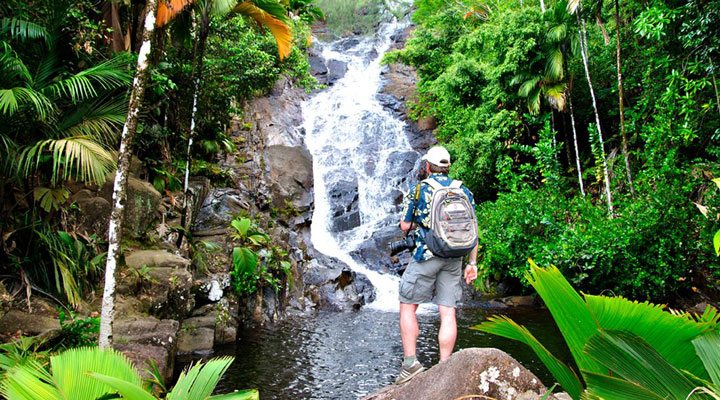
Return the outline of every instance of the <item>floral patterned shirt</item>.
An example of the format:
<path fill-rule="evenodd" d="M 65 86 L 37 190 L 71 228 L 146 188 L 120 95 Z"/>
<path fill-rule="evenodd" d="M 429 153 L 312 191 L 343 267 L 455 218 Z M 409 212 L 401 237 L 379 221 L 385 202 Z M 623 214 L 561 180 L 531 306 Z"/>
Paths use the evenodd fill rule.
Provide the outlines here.
<path fill-rule="evenodd" d="M 424 237 L 429 229 L 430 221 L 430 204 L 434 190 L 429 184 L 422 182 L 417 186 L 413 187 L 405 197 L 405 204 L 403 214 L 403 221 L 408 222 L 415 222 L 418 227 L 418 234 L 415 235 L 415 241 L 416 247 L 413 254 L 414 259 L 419 262 L 430 259 L 433 255 L 427 248 Z M 430 177 L 434 179 L 443 186 L 449 186 L 453 179 L 444 174 L 432 174 Z M 468 188 L 463 185 L 462 188 L 473 206 L 475 205 L 473 195 Z"/>

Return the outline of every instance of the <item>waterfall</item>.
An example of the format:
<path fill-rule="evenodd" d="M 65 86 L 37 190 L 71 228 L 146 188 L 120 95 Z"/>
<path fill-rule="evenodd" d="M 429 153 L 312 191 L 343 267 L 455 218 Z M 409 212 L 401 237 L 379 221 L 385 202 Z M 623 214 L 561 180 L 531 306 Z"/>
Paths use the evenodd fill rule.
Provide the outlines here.
<path fill-rule="evenodd" d="M 381 26 L 377 36 L 361 39 L 356 45 L 342 53 L 333 50 L 333 44 L 320 44 L 325 61 L 337 60 L 347 64 L 347 74 L 328 88 L 302 104 L 306 144 L 313 157 L 315 207 L 311 231 L 313 245 L 320 252 L 343 261 L 355 271 L 367 276 L 376 289 L 376 299 L 369 307 L 385 311 L 396 311 L 398 307 L 398 277 L 375 271 L 352 258 L 350 253 L 377 230 L 399 222 L 400 214 L 393 200 L 393 190 L 407 191 L 406 172 L 399 171 L 387 160 L 395 153 L 412 151 L 406 132 L 406 124 L 383 108 L 376 97 L 381 84 L 381 58 L 391 45 L 391 35 L 408 25 L 392 21 Z M 357 183 L 357 208 L 359 219 L 351 229 L 341 230 L 331 227 L 338 205 L 331 202 L 335 189 L 352 184 Z"/>

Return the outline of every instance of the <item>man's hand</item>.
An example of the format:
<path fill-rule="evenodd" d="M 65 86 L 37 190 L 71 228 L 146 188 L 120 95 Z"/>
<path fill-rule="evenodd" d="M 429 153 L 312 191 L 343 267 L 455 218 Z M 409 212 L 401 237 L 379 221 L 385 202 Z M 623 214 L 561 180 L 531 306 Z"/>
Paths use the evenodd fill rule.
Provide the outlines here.
<path fill-rule="evenodd" d="M 472 283 L 477 277 L 477 266 L 472 264 L 467 264 L 464 271 L 464 276 L 465 280 L 468 285 Z"/>

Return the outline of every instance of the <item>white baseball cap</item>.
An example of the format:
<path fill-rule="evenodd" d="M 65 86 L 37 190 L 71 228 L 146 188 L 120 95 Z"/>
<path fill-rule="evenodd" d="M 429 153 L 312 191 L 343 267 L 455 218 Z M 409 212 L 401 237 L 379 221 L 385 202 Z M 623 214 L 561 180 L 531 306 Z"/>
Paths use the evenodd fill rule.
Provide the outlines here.
<path fill-rule="evenodd" d="M 442 146 L 435 146 L 430 148 L 426 154 L 421 158 L 424 160 L 436 166 L 441 167 L 449 167 L 451 163 L 450 153 Z"/>

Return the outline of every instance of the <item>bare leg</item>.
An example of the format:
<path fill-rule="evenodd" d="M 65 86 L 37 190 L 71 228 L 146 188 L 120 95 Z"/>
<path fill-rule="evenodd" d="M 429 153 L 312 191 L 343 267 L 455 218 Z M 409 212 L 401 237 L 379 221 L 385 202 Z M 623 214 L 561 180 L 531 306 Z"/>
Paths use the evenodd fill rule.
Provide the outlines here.
<path fill-rule="evenodd" d="M 403 349 L 403 353 L 405 357 L 416 356 L 416 342 L 418 337 L 419 331 L 416 313 L 418 306 L 417 304 L 412 304 L 400 303 L 400 330 Z"/>
<path fill-rule="evenodd" d="M 440 361 L 444 361 L 449 358 L 453 351 L 457 335 L 456 309 L 453 307 L 438 305 L 441 322 L 440 328 L 438 336 L 440 352 Z"/>

